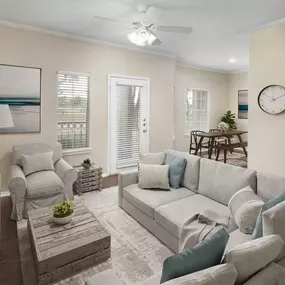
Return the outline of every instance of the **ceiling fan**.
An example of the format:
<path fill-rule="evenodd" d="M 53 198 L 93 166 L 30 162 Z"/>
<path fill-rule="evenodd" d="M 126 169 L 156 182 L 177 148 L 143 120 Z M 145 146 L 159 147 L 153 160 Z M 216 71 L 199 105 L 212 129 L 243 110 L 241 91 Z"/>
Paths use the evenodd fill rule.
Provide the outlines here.
<path fill-rule="evenodd" d="M 132 23 L 131 25 L 127 23 L 114 19 L 107 18 L 103 17 L 96 16 L 94 17 L 98 19 L 112 21 L 126 25 L 131 26 L 133 30 L 131 33 L 127 34 L 129 41 L 136 45 L 140 46 L 155 45 L 160 45 L 161 43 L 160 39 L 156 36 L 156 32 L 168 32 L 173 33 L 188 34 L 192 33 L 192 27 L 172 26 L 160 26 L 155 24 L 155 22 L 149 23 L 148 21 L 142 20 Z M 150 5 L 142 4 L 137 7 L 138 11 L 141 15 L 144 19 L 151 6 Z"/>

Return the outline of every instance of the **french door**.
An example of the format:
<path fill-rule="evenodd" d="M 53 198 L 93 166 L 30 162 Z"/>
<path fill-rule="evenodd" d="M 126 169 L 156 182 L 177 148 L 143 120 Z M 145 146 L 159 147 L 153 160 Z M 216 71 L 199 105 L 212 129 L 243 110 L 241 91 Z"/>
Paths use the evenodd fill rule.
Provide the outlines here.
<path fill-rule="evenodd" d="M 142 79 L 122 77 L 110 76 L 109 79 L 110 88 L 109 97 L 109 172 L 114 173 L 135 167 L 139 161 L 139 154 L 142 153 L 148 152 L 148 112 L 149 82 L 147 79 Z"/>

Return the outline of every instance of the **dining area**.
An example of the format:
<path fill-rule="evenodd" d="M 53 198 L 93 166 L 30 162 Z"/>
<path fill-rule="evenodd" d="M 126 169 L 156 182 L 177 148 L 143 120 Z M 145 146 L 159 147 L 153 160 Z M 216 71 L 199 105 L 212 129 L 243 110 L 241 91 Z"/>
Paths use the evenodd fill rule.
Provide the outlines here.
<path fill-rule="evenodd" d="M 211 129 L 207 132 L 200 130 L 192 130 L 190 133 L 190 140 L 189 153 L 192 154 L 201 156 L 206 157 L 209 159 L 214 159 L 218 161 L 223 161 L 224 163 L 237 164 L 237 166 L 247 167 L 247 155 L 248 157 L 247 147 L 248 143 L 244 139 L 244 135 L 247 134 L 247 131 L 239 130 L 229 130 Z M 220 157 L 222 154 L 222 158 Z"/>

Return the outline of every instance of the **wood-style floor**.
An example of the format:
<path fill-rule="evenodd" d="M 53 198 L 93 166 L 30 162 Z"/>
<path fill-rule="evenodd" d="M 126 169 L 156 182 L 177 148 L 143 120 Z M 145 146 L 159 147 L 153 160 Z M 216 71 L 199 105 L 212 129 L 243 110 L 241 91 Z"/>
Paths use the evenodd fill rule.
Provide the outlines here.
<path fill-rule="evenodd" d="M 12 206 L 11 198 L 9 196 L 5 197 L 1 197 L 0 200 L 1 205 L 0 206 L 1 223 L 0 226 L 0 285 L 23 285 L 21 270 L 20 257 L 18 245 L 17 232 L 16 222 L 10 219 L 10 217 Z"/>

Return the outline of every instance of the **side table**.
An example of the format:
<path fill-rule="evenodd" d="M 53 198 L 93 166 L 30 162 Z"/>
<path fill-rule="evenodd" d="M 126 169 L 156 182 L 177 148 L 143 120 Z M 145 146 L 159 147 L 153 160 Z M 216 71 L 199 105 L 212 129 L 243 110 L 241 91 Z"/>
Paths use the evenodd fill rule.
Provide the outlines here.
<path fill-rule="evenodd" d="M 82 193 L 97 190 L 101 191 L 102 189 L 103 176 L 102 178 L 103 170 L 103 168 L 94 166 L 95 167 L 90 167 L 90 169 L 85 169 L 84 167 L 80 166 L 74 166 L 74 169 L 76 169 L 78 173 L 78 178 L 76 182 L 74 183 L 73 188 L 74 192 L 78 195 L 82 195 Z"/>

